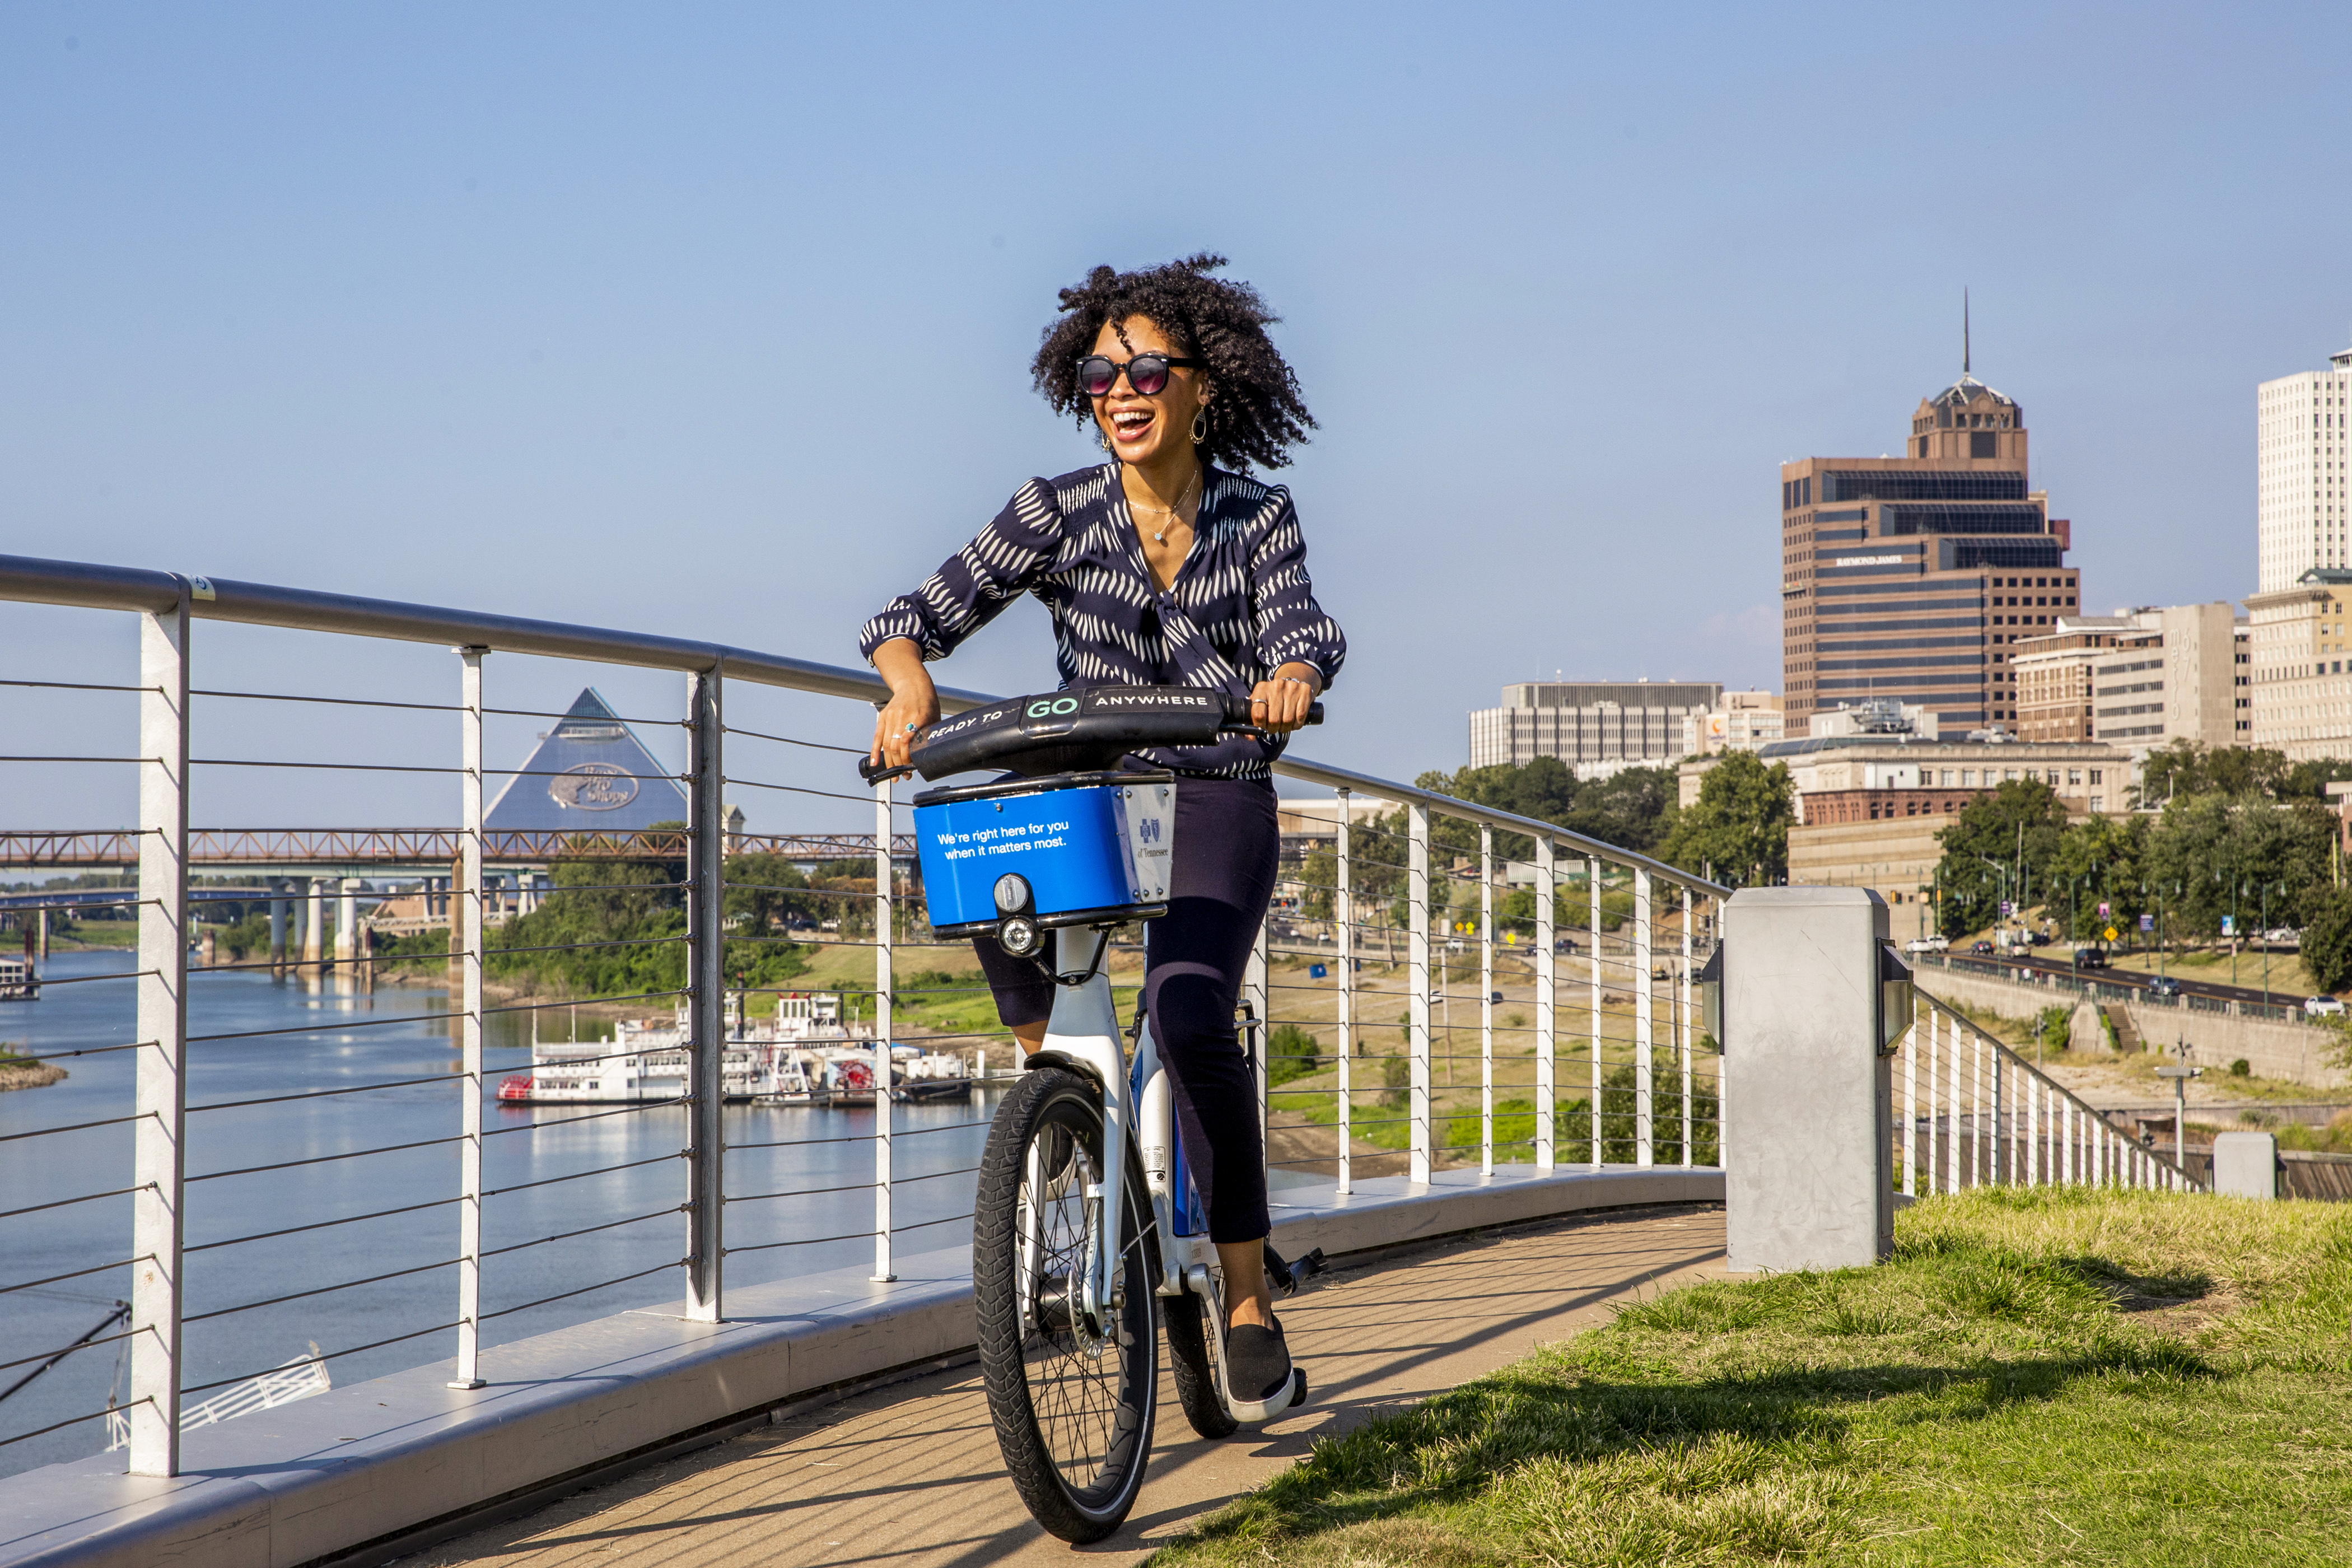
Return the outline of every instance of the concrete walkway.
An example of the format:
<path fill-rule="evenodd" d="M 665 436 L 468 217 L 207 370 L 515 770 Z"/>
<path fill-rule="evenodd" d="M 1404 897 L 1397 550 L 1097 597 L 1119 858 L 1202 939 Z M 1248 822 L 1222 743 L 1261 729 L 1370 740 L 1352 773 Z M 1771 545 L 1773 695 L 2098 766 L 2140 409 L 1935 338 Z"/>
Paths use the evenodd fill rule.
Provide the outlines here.
<path fill-rule="evenodd" d="M 722 1566 L 885 1563 L 899 1568 L 1068 1561 L 1073 1549 L 1035 1529 L 1003 1477 L 975 1365 L 965 1365 L 787 1415 L 781 1424 L 649 1469 L 403 1560 L 420 1568 L 492 1563 L 499 1568 L 719 1568 Z M 1163 1373 L 1156 1446 L 1144 1490 L 1126 1529 L 1084 1552 L 1089 1559 L 1135 1563 L 1193 1521 L 1265 1480 L 1327 1436 L 1509 1363 L 1534 1347 L 1605 1320 L 1610 1303 L 1722 1272 L 1724 1228 L 1719 1208 L 1649 1209 L 1559 1221 L 1401 1252 L 1327 1275 L 1283 1310 L 1286 1330 L 1316 1387 L 1308 1407 L 1263 1429 L 1212 1444 L 1191 1433 Z"/>

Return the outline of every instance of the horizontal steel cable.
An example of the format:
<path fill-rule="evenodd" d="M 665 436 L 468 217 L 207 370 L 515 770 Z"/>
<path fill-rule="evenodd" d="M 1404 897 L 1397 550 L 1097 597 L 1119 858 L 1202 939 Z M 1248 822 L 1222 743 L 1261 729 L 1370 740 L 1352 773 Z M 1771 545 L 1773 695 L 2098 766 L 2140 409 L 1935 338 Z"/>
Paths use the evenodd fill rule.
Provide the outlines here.
<path fill-rule="evenodd" d="M 127 1406 L 112 1406 L 85 1415 L 72 1417 L 5 1438 L 0 1438 L 0 1447 L 5 1447 L 86 1421 L 102 1418 L 114 1409 L 129 1410 L 137 1405 L 152 1403 L 150 1399 L 142 1398 Z"/>
<path fill-rule="evenodd" d="M 424 1019 L 458 1016 L 452 1014 L 430 1015 L 395 1015 L 372 1019 L 350 1019 L 281 1028 L 235 1031 L 205 1035 L 191 1035 L 186 1037 L 189 1044 L 226 1040 L 325 1033 L 341 1030 L 412 1024 Z"/>
<path fill-rule="evenodd" d="M 734 787 L 751 787 L 782 793 L 792 793 L 864 805 L 871 805 L 871 795 L 856 795 L 803 786 L 772 784 L 739 778 L 730 777 L 722 781 L 724 784 Z"/>
<path fill-rule="evenodd" d="M 820 742 L 771 734 L 730 725 L 722 725 L 722 732 L 727 735 L 737 735 L 805 748 L 855 756 L 866 756 L 871 754 L 867 749 Z"/>
<path fill-rule="evenodd" d="M 862 1143 L 872 1142 L 875 1134 L 868 1132 L 822 1138 L 783 1140 L 749 1142 L 728 1142 L 726 1147 L 729 1152 L 763 1149 L 804 1147 L 853 1142 Z M 894 1139 L 907 1134 L 893 1132 Z"/>
<path fill-rule="evenodd" d="M 17 1061 L 42 1061 L 111 1053 L 118 1051 L 142 1048 L 158 1045 L 156 1041 L 143 1041 L 100 1047 L 82 1047 L 17 1057 Z"/>
<path fill-rule="evenodd" d="M 209 1173 L 187 1177 L 186 1184 L 270 1172 L 463 1142 L 465 1134 L 454 1134 L 399 1144 L 351 1151 Z"/>
<path fill-rule="evenodd" d="M 691 1104 L 691 1096 L 681 1095 L 666 1099 L 637 1101 L 610 1110 L 559 1118 L 549 1121 L 533 1121 L 513 1126 L 486 1130 L 482 1136 L 486 1138 L 526 1131 L 538 1131 L 651 1109 Z"/>
<path fill-rule="evenodd" d="M 67 1346 L 45 1351 L 12 1361 L 0 1362 L 0 1372 L 17 1366 L 62 1357 L 76 1351 L 91 1348 L 129 1339 L 149 1330 L 143 1325 L 101 1338 L 79 1341 Z"/>
<path fill-rule="evenodd" d="M 641 939 L 629 939 L 517 947 L 494 947 L 488 952 L 500 956 L 522 953 L 550 952 L 609 948 L 665 945 L 688 942 L 690 938 L 686 933 L 673 936 Z"/>
<path fill-rule="evenodd" d="M 152 1112 L 138 1112 L 131 1115 L 49 1128 L 29 1130 L 26 1131 L 0 1135 L 0 1142 L 92 1129 L 138 1121 L 153 1114 Z"/>
<path fill-rule="evenodd" d="M 859 1231 L 832 1236 L 778 1241 L 722 1249 L 723 1256 L 774 1249 L 782 1247 L 839 1241 L 869 1239 L 876 1234 L 872 1226 Z M 893 1237 L 919 1229 L 972 1218 L 972 1214 L 967 1213 L 914 1224 L 895 1225 L 890 1228 Z"/>
<path fill-rule="evenodd" d="M 0 1220 L 64 1206 L 149 1190 L 156 1184 L 151 1182 L 139 1184 L 131 1186 L 47 1202 L 0 1212 Z"/>
<path fill-rule="evenodd" d="M 487 715 L 532 717 L 562 720 L 571 718 L 571 713 L 486 707 L 481 710 Z M 615 721 L 625 724 L 664 727 L 689 727 L 692 721 L 682 718 L 633 718 L 615 715 Z"/>
<path fill-rule="evenodd" d="M 184 1252 L 190 1254 L 253 1242 L 425 1210 L 464 1201 L 462 1194 L 371 1213 L 285 1227 L 280 1229 L 185 1247 Z"/>
<path fill-rule="evenodd" d="M 503 1255 L 553 1242 L 688 1212 L 692 1205 L 682 1203 L 667 1208 L 624 1219 L 606 1222 L 575 1230 L 554 1234 L 483 1251 L 479 1256 L 487 1258 Z"/>
<path fill-rule="evenodd" d="M 268 693 L 190 688 L 189 695 L 214 698 L 395 709 L 440 712 L 463 712 L 468 710 L 461 705 L 427 703 L 380 699 L 354 699 L 279 693 Z"/>
<path fill-rule="evenodd" d="M 992 1121 L 982 1120 L 964 1122 L 941 1124 L 935 1126 L 907 1130 L 894 1130 L 891 1135 L 894 1141 L 913 1137 L 951 1131 L 992 1126 Z"/>
<path fill-rule="evenodd" d="M 457 1320 L 372 1342 L 321 1353 L 315 1359 L 321 1363 L 437 1332 L 446 1331 L 461 1326 Z M 182 1388 L 183 1395 L 200 1393 L 247 1382 L 279 1370 L 280 1366 L 268 1366 L 235 1376 Z"/>
<path fill-rule="evenodd" d="M 556 1066 L 585 1066 L 645 1055 L 667 1054 L 689 1050 L 691 1047 L 683 1044 L 673 1047 L 636 1047 L 592 1057 L 563 1057 Z M 543 1049 L 570 1042 L 548 1041 L 539 1041 L 539 1048 Z M 606 1042 L 578 1042 L 587 1044 L 602 1044 Z"/>
<path fill-rule="evenodd" d="M 671 1262 L 663 1263 L 636 1272 L 495 1311 L 481 1313 L 479 1321 L 487 1322 L 491 1320 L 591 1292 L 673 1268 L 688 1267 L 691 1259 L 683 1258 Z"/>
<path fill-rule="evenodd" d="M 483 1191 L 480 1195 L 483 1199 L 526 1190 L 687 1158 L 688 1152 L 682 1149 L 668 1153 L 515 1184 Z M 744 1145 L 729 1144 L 730 1149 L 739 1148 Z"/>
<path fill-rule="evenodd" d="M 453 1258 L 432 1264 L 415 1266 L 358 1279 L 341 1282 L 278 1297 L 184 1317 L 183 1321 L 189 1324 L 291 1301 L 457 1266 L 464 1259 Z"/>
<path fill-rule="evenodd" d="M 0 687 L 127 692 L 161 692 L 163 688 L 151 686 L 131 686 L 95 683 L 34 680 L 10 679 L 0 680 Z"/>
<path fill-rule="evenodd" d="M 245 1108 L 425 1084 L 463 1084 L 466 1074 L 446 1072 L 427 1077 L 309 1091 L 299 1091 L 278 1096 L 187 1106 L 188 1113 L 221 1109 Z"/>
<path fill-rule="evenodd" d="M 633 994 L 620 994 L 538 1004 L 513 1004 L 483 1008 L 484 1016 L 511 1013 L 545 1011 L 586 1005 L 609 1005 L 621 1002 L 655 999 L 691 994 L 688 990 L 683 988 Z"/>
<path fill-rule="evenodd" d="M 19 755 L 0 755 L 0 763 L 113 763 L 142 764 L 160 763 L 161 759 L 150 757 L 127 757 L 23 754 Z"/>
<path fill-rule="evenodd" d="M 238 759 L 190 757 L 190 766 L 212 766 L 250 768 L 282 768 L 310 771 L 350 771 L 436 774 L 465 774 L 468 770 L 457 766 L 322 762 L 283 759 Z"/>
<path fill-rule="evenodd" d="M 153 969 L 138 970 L 82 976 L 39 976 L 37 984 L 44 989 L 62 985 L 146 977 L 159 974 L 161 971 Z"/>
<path fill-rule="evenodd" d="M 730 1195 L 721 1200 L 727 1204 L 803 1196 L 824 1195 L 848 1191 L 869 1190 L 879 1184 L 872 1180 L 814 1189 L 795 1189 L 767 1193 Z M 909 1185 L 919 1182 L 976 1173 L 981 1168 L 977 1165 L 909 1176 L 893 1174 L 892 1185 Z"/>
<path fill-rule="evenodd" d="M 128 1267 L 152 1258 L 152 1253 L 139 1255 L 121 1260 L 79 1269 L 38 1279 L 4 1286 L 0 1286 L 0 1295 L 37 1288 L 66 1279 L 84 1277 L 90 1274 L 104 1272 L 112 1268 Z"/>

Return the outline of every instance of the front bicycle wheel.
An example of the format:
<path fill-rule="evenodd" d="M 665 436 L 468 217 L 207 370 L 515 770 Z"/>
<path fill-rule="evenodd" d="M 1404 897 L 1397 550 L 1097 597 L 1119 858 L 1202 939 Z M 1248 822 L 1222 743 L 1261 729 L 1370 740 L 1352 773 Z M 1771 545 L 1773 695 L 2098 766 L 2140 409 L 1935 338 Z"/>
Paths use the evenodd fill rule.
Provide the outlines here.
<path fill-rule="evenodd" d="M 974 1288 L 979 1347 L 992 1419 L 1013 1481 L 1034 1517 L 1052 1534 L 1077 1544 L 1100 1540 L 1123 1522 L 1139 1490 L 1152 1437 L 1158 1352 L 1145 1194 L 1132 1162 L 1125 1173 L 1113 1296 L 1097 1320 L 1084 1310 L 1081 1289 L 1094 1226 L 1104 1223 L 1087 1197 L 1099 1182 L 1104 1142 L 1099 1089 L 1062 1068 L 1042 1068 L 1027 1073 L 998 1107 L 983 1156 L 975 1210 Z"/>

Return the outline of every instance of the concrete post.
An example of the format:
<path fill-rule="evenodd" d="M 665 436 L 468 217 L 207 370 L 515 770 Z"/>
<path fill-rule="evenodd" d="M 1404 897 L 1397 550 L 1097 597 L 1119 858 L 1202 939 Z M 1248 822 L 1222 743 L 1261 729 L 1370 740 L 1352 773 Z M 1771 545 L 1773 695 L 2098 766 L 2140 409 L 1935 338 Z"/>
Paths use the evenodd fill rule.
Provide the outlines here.
<path fill-rule="evenodd" d="M 37 957 L 40 963 L 45 966 L 50 959 L 50 911 L 46 906 L 37 910 Z"/>
<path fill-rule="evenodd" d="M 1853 888 L 1800 886 L 1742 889 L 1724 908 L 1723 1160 L 1727 1173 L 1727 1265 L 1735 1273 L 1864 1266 L 1886 1256 L 1894 1239 L 1890 1060 L 1882 1048 L 1881 955 L 1890 930 L 1886 906 L 1875 892 Z"/>
<path fill-rule="evenodd" d="M 270 936 L 269 961 L 273 972 L 281 971 L 287 961 L 287 923 L 289 901 L 285 895 L 286 879 L 273 877 L 268 883 L 272 895 L 269 903 Z"/>
<path fill-rule="evenodd" d="M 1432 1173 L 1430 1104 L 1431 1088 L 1431 954 L 1429 892 L 1430 810 L 1417 802 L 1409 804 L 1408 896 L 1409 1073 L 1409 1181 L 1426 1184 Z"/>
<path fill-rule="evenodd" d="M 325 899 L 326 879 L 313 877 L 308 881 L 303 942 L 303 963 L 314 973 L 324 961 Z"/>
<path fill-rule="evenodd" d="M 184 586 L 175 610 L 142 616 L 138 793 L 140 818 L 138 955 L 134 1085 L 131 1310 L 129 1363 L 130 1474 L 165 1477 L 177 1475 L 180 1459 L 186 1026 L 188 597 Z"/>
<path fill-rule="evenodd" d="M 335 959 L 345 973 L 353 973 L 351 966 L 358 956 L 356 896 L 362 884 L 359 879 L 345 878 L 340 880 L 335 942 Z"/>
<path fill-rule="evenodd" d="M 1350 791 L 1337 790 L 1335 878 L 1333 910 L 1338 936 L 1336 950 L 1339 967 L 1336 1008 L 1338 1076 L 1336 1109 L 1338 1146 L 1337 1189 L 1339 1194 L 1351 1193 L 1351 1106 L 1355 973 L 1355 930 L 1350 870 Z"/>

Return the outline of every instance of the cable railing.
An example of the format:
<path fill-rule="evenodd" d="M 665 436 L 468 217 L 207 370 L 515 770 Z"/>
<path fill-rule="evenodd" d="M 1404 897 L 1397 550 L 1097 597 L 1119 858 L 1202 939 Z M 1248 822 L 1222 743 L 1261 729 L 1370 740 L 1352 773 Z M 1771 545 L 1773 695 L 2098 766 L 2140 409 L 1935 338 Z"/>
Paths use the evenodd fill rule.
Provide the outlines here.
<path fill-rule="evenodd" d="M 875 1278 L 893 1278 L 895 1248 L 952 1247 L 968 1229 L 986 1112 L 968 1094 L 1020 1064 L 966 942 L 940 943 L 924 923 L 903 807 L 888 784 L 842 787 L 883 687 L 869 674 L 704 642 L 125 569 L 0 557 L 0 599 L 129 614 L 140 633 L 136 682 L 9 682 L 39 699 L 110 703 L 130 741 L 19 747 L 34 768 L 71 753 L 135 781 L 136 825 L 100 833 L 0 834 L 9 866 L 136 866 L 131 884 L 93 899 L 132 910 L 133 944 L 59 979 L 126 1015 L 110 1037 L 59 1040 L 36 1055 L 110 1064 L 68 1118 L 2 1132 L 13 1173 L 38 1149 L 79 1147 L 79 1191 L 53 1167 L 0 1221 L 40 1227 L 32 1247 L 1 1246 L 0 1299 L 68 1300 L 121 1279 L 129 1327 L 76 1353 L 119 1358 L 105 1407 L 0 1405 L 0 1447 L 102 1423 L 123 1436 L 133 1473 L 176 1474 L 192 1396 L 268 1376 L 293 1339 L 345 1377 L 440 1349 L 457 1387 L 482 1386 L 488 1329 L 517 1336 L 622 1301 L 683 1298 L 688 1320 L 721 1319 L 726 1288 L 828 1267 L 869 1244 Z M 1710 1163 L 1717 1140 L 1713 1060 L 1693 1029 L 1692 962 L 1709 946 L 1719 887 L 1651 859 L 1515 814 L 1293 758 L 1278 773 L 1330 794 L 1329 832 L 1303 836 L 1329 869 L 1286 867 L 1318 912 L 1281 909 L 1261 931 L 1245 993 L 1262 1056 L 1287 1027 L 1262 1071 L 1273 1165 L 1353 1183 L 1378 1159 L 1420 1183 L 1442 1168 Z M 493 793 L 562 773 L 489 766 L 492 721 L 570 717 L 500 683 L 524 659 L 684 674 L 683 714 L 621 721 L 677 730 L 684 765 L 614 769 L 614 783 L 679 794 L 685 827 L 572 834 L 491 830 Z M 453 649 L 446 688 L 383 697 L 268 689 L 248 669 L 214 688 L 193 681 L 200 622 Z M 344 831 L 192 828 L 197 793 L 349 777 L 457 794 L 456 826 Z M 729 822 L 736 792 L 871 805 L 871 834 L 758 838 Z M 391 942 L 369 914 L 385 879 L 414 885 L 413 936 Z M 641 911 L 637 927 L 590 930 L 555 918 L 603 900 Z M 266 871 L 257 887 L 198 886 L 197 852 Z M 1108 963 L 1122 1007 L 1142 978 L 1140 946 L 1122 939 Z M 268 925 L 225 955 L 207 905 Z M 565 1100 L 545 1090 L 560 1068 L 592 1092 Z M 1376 799 L 1391 816 L 1376 835 L 1355 807 Z M 247 1005 L 268 985 L 297 1017 Z M 942 690 L 950 714 L 989 699 Z M 349 725 L 411 725 L 388 740 Z M 294 728 L 238 731 L 281 713 Z"/>
<path fill-rule="evenodd" d="M 2207 1188 L 2149 1139 L 2135 1136 L 1957 1010 L 1919 991 L 1913 1026 L 1899 1041 L 1890 1066 L 1895 1114 L 1893 1158 L 1905 1195 L 1921 1196 L 1988 1185 L 2109 1187 L 2175 1191 Z"/>

